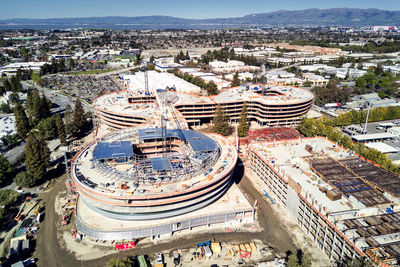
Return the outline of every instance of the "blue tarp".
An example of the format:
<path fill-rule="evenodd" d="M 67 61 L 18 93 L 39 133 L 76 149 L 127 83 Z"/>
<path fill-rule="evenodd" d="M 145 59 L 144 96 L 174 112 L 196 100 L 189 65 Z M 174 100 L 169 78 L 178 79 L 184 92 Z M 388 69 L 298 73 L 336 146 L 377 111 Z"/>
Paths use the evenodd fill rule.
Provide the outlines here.
<path fill-rule="evenodd" d="M 94 150 L 93 154 L 94 158 L 98 160 L 107 159 L 114 159 L 123 157 L 128 158 L 132 157 L 133 155 L 133 148 L 130 141 L 122 141 L 120 142 L 104 142 L 98 143 Z"/>
<path fill-rule="evenodd" d="M 168 158 L 169 157 L 154 157 L 156 158 L 151 158 L 152 167 L 154 171 L 168 171 L 172 170 L 172 167 L 170 162 Z"/>

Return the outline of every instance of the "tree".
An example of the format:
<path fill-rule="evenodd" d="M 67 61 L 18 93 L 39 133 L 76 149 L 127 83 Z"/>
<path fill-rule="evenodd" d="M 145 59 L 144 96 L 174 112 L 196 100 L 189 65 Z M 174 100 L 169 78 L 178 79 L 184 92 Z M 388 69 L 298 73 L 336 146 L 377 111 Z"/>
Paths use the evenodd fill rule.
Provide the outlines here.
<path fill-rule="evenodd" d="M 29 173 L 25 172 L 19 172 L 14 179 L 14 183 L 19 186 L 22 187 L 30 187 L 34 186 L 36 181 Z"/>
<path fill-rule="evenodd" d="M 14 108 L 15 119 L 16 123 L 17 132 L 18 136 L 22 139 L 25 139 L 31 128 L 30 129 L 29 121 L 24 110 L 20 104 L 18 103 Z"/>
<path fill-rule="evenodd" d="M 42 119 L 36 127 L 35 127 L 41 134 L 46 140 L 51 140 L 58 136 L 58 131 L 56 123 L 56 119 L 55 116 L 50 117 L 45 119 Z"/>
<path fill-rule="evenodd" d="M 230 85 L 232 87 L 240 86 L 241 85 L 241 81 L 240 81 L 238 73 L 236 72 L 234 75 Z"/>
<path fill-rule="evenodd" d="M 383 64 L 378 63 L 377 66 L 377 68 L 376 66 L 374 72 L 376 76 L 381 76 L 384 72 L 382 65 Z"/>
<path fill-rule="evenodd" d="M 109 267 L 133 267 L 134 265 L 134 263 L 130 260 L 127 258 L 113 258 L 109 261 L 108 261 L 106 266 Z"/>
<path fill-rule="evenodd" d="M 14 171 L 14 169 L 13 167 L 7 159 L 2 155 L 0 155 L 0 183 L 1 183 L 5 182 L 8 177 L 9 179 L 11 175 Z"/>
<path fill-rule="evenodd" d="M 153 55 L 150 57 L 150 58 L 149 62 L 153 64 L 155 59 Z"/>
<path fill-rule="evenodd" d="M 287 265 L 287 267 L 300 267 L 300 266 L 297 256 L 293 254 L 291 254 L 290 256 L 289 254 Z"/>
<path fill-rule="evenodd" d="M 65 125 L 65 130 L 67 134 L 71 134 L 75 131 L 75 127 L 73 122 L 74 118 L 74 113 L 70 105 L 68 103 L 66 106 L 66 109 L 64 113 Z"/>
<path fill-rule="evenodd" d="M 10 106 L 8 106 L 10 105 L 6 103 L 2 103 L 0 106 L 0 111 L 4 113 L 12 113 L 12 110 Z"/>
<path fill-rule="evenodd" d="M 46 172 L 47 167 L 50 161 L 50 154 L 46 144 L 43 138 L 39 133 L 34 134 L 32 130 L 27 139 L 27 142 L 25 146 L 26 154 L 25 162 L 26 168 L 29 174 L 33 178 L 35 182 L 42 178 Z"/>
<path fill-rule="evenodd" d="M 7 146 L 9 149 L 16 146 L 19 142 L 20 140 L 17 134 L 13 134 L 9 135 L 2 136 L 1 139 L 5 146 Z"/>
<path fill-rule="evenodd" d="M 34 123 L 38 123 L 40 121 L 41 117 L 41 106 L 42 102 L 40 97 L 38 89 L 35 88 L 32 93 L 32 102 L 31 104 L 29 103 L 27 104 L 31 105 L 31 110 L 30 109 L 31 114 L 30 114 L 33 118 Z"/>
<path fill-rule="evenodd" d="M 60 115 L 58 113 L 56 116 L 56 122 L 58 137 L 60 141 L 62 146 L 65 146 L 66 144 L 66 140 L 65 129 L 63 121 Z"/>
<path fill-rule="evenodd" d="M 248 117 L 247 102 L 244 102 L 241 113 L 240 114 L 239 120 L 238 133 L 239 137 L 242 137 L 247 136 L 249 130 Z"/>
<path fill-rule="evenodd" d="M 208 95 L 214 95 L 218 94 L 218 88 L 216 84 L 212 81 L 210 81 L 207 86 Z"/>
<path fill-rule="evenodd" d="M 77 129 L 78 131 L 82 131 L 84 129 L 86 122 L 86 117 L 84 111 L 84 110 L 80 101 L 78 97 L 75 102 L 75 108 L 74 112 L 73 123 Z"/>
<path fill-rule="evenodd" d="M 39 111 L 40 117 L 38 118 L 43 119 L 50 117 L 51 113 L 50 112 L 51 104 L 46 97 L 42 91 L 42 97 L 40 99 L 40 113 Z"/>
<path fill-rule="evenodd" d="M 5 207 L 10 206 L 17 202 L 19 195 L 20 194 L 11 189 L 3 189 L 5 190 L 0 190 L 0 205 Z"/>
<path fill-rule="evenodd" d="M 220 105 L 218 105 L 216 109 L 216 112 L 214 116 L 213 123 L 213 131 L 219 134 L 226 136 L 232 133 L 232 128 L 229 123 L 229 119 L 225 116 L 222 109 Z"/>

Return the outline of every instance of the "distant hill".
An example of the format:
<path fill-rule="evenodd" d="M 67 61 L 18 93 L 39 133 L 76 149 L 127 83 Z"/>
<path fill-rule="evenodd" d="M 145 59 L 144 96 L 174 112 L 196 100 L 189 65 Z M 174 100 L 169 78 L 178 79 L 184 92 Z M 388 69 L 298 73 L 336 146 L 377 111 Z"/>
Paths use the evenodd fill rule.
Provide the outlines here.
<path fill-rule="evenodd" d="M 0 20 L 0 28 L 69 28 L 73 27 L 96 28 L 136 28 L 140 29 L 155 28 L 212 28 L 235 27 L 260 26 L 356 26 L 379 25 L 400 25 L 400 11 L 393 11 L 372 9 L 332 8 L 334 9 L 310 9 L 290 11 L 288 10 L 282 10 L 273 12 L 247 15 L 242 17 L 206 19 L 186 19 L 167 16 L 151 16 L 129 17 L 114 16 L 104 17 L 68 18 L 28 19 L 24 19 L 18 18 L 14 19 Z"/>

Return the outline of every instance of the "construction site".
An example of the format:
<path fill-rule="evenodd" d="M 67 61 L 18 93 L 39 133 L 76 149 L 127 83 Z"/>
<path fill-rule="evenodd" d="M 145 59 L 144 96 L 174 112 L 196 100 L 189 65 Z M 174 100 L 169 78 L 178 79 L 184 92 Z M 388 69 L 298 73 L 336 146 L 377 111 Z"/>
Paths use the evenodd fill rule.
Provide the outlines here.
<path fill-rule="evenodd" d="M 398 192 L 399 180 L 397 176 L 386 171 L 379 166 L 371 163 L 325 138 L 317 137 L 262 141 L 254 139 L 249 145 L 249 166 L 252 172 L 264 182 L 266 194 L 292 217 L 306 234 L 335 262 L 344 262 L 355 257 L 360 258 L 369 257 L 381 266 L 397 265 L 400 257 L 400 229 L 398 224 L 400 216 L 400 201 Z"/>
<path fill-rule="evenodd" d="M 116 241 L 129 241 L 147 237 L 153 237 L 199 226 L 221 223 L 228 225 L 235 222 L 251 222 L 254 217 L 254 210 L 231 180 L 231 176 L 236 164 L 237 154 L 235 147 L 224 137 L 214 134 L 207 135 L 185 129 L 149 128 L 146 124 L 137 127 L 129 128 L 111 133 L 89 144 L 76 155 L 71 166 L 71 177 L 79 193 L 76 211 L 76 222 L 78 230 L 85 235 L 97 240 L 109 241 L 111 246 Z"/>

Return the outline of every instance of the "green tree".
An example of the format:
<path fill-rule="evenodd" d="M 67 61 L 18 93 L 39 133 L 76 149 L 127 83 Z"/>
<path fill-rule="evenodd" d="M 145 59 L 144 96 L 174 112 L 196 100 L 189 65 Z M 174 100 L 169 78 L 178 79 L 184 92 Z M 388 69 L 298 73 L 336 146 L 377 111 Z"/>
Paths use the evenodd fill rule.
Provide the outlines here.
<path fill-rule="evenodd" d="M 70 105 L 68 103 L 66 106 L 66 109 L 64 113 L 65 125 L 65 130 L 67 134 L 71 134 L 75 131 L 75 127 L 73 122 L 74 118 L 74 113 Z"/>
<path fill-rule="evenodd" d="M 14 172 L 14 168 L 13 167 L 10 163 L 4 156 L 5 155 L 0 155 L 0 183 L 6 182 L 5 181 L 9 178 L 10 178 L 12 173 Z"/>
<path fill-rule="evenodd" d="M 32 102 L 31 104 L 29 103 L 27 104 L 31 105 L 31 110 L 30 109 L 31 114 L 30 114 L 33 118 L 33 120 L 35 124 L 39 122 L 41 118 L 41 103 L 42 103 L 38 89 L 35 88 L 32 93 Z"/>
<path fill-rule="evenodd" d="M 297 256 L 293 254 L 292 254 L 290 255 L 289 255 L 287 263 L 287 267 L 301 267 L 301 265 L 299 263 Z"/>
<path fill-rule="evenodd" d="M 239 120 L 238 133 L 239 137 L 242 137 L 247 136 L 249 129 L 248 117 L 247 102 L 244 102 L 240 115 Z"/>
<path fill-rule="evenodd" d="M 8 106 L 10 105 L 6 103 L 2 103 L 0 106 L 0 111 L 4 113 L 12 113 L 12 110 L 10 106 Z"/>
<path fill-rule="evenodd" d="M 17 134 L 10 134 L 12 135 L 8 135 L 1 137 L 1 139 L 5 146 L 7 146 L 9 148 L 15 147 L 19 142 L 20 140 Z"/>
<path fill-rule="evenodd" d="M 241 82 L 239 78 L 239 74 L 236 72 L 234 75 L 230 85 L 232 87 L 240 86 L 241 84 Z"/>
<path fill-rule="evenodd" d="M 216 84 L 212 81 L 211 80 L 208 84 L 207 88 L 208 94 L 209 95 L 214 95 L 218 94 L 218 88 Z"/>
<path fill-rule="evenodd" d="M 11 189 L 3 189 L 5 190 L 0 190 L 0 205 L 5 207 L 10 206 L 16 203 L 20 194 Z"/>
<path fill-rule="evenodd" d="M 26 146 L 25 144 L 26 155 L 25 162 L 26 168 L 30 176 L 34 179 L 35 183 L 44 176 L 45 173 L 50 161 L 50 154 L 47 146 L 42 136 L 38 133 L 34 134 L 32 131 L 28 136 Z"/>
<path fill-rule="evenodd" d="M 56 116 L 56 122 L 58 137 L 60 141 L 62 146 L 65 146 L 66 144 L 66 140 L 65 129 L 63 121 L 60 115 L 58 113 Z"/>
<path fill-rule="evenodd" d="M 31 187 L 35 185 L 36 181 L 33 177 L 26 172 L 19 172 L 14 179 L 14 183 L 19 186 L 22 187 Z"/>
<path fill-rule="evenodd" d="M 213 121 L 213 131 L 219 134 L 226 136 L 232 133 L 232 128 L 229 123 L 229 119 L 225 116 L 223 111 L 220 105 L 218 105 L 216 109 L 216 110 Z"/>
<path fill-rule="evenodd" d="M 15 119 L 17 132 L 18 135 L 21 139 L 25 139 L 30 130 L 29 120 L 28 119 L 24 110 L 20 104 L 18 103 L 14 108 Z"/>
<path fill-rule="evenodd" d="M 382 75 L 384 72 L 383 68 L 381 63 L 378 63 L 377 66 L 374 71 L 375 75 L 378 76 Z"/>
<path fill-rule="evenodd" d="M 39 111 L 40 117 L 38 118 L 43 119 L 50 117 L 51 113 L 50 114 L 51 103 L 46 97 L 42 91 L 42 97 L 40 99 L 40 113 Z"/>
<path fill-rule="evenodd" d="M 130 260 L 127 258 L 113 258 L 109 260 L 106 265 L 108 267 L 133 267 L 134 265 L 134 263 Z"/>
<path fill-rule="evenodd" d="M 46 140 L 51 140 L 58 136 L 58 131 L 56 123 L 56 119 L 55 116 L 53 116 L 45 119 L 42 119 L 36 127 L 35 127 L 41 134 Z"/>
<path fill-rule="evenodd" d="M 74 112 L 73 123 L 77 129 L 79 131 L 85 130 L 84 129 L 86 122 L 86 118 L 84 110 L 79 98 L 77 98 L 75 102 L 75 108 Z"/>

